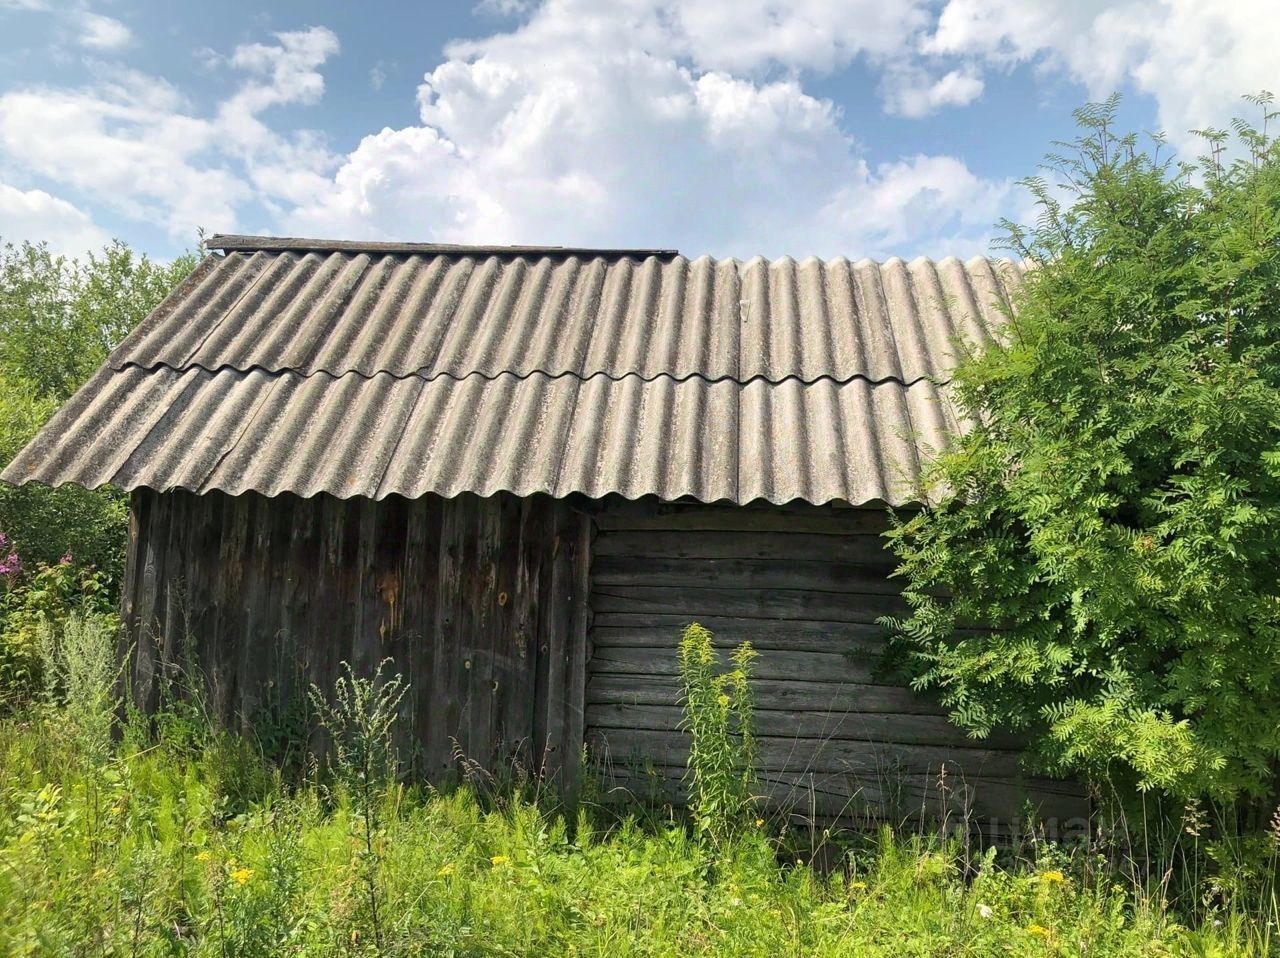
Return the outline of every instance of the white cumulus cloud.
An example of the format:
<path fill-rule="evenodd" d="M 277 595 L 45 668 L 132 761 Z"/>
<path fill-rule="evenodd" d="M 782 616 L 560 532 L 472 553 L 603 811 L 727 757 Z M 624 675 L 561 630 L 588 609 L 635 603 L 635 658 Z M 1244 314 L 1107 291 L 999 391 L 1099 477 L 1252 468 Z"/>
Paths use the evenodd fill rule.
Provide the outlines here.
<path fill-rule="evenodd" d="M 1200 146 L 1187 131 L 1208 126 L 1223 127 L 1242 110 L 1241 96 L 1265 89 L 1280 92 L 1280 58 L 1276 58 L 1275 0 L 1108 0 L 947 0 L 933 29 L 920 45 L 926 55 L 960 58 L 988 69 L 1007 69 L 1029 63 L 1043 73 L 1059 73 L 1082 85 L 1095 99 L 1129 83 L 1155 100 L 1158 123 L 1174 144 L 1195 154 Z"/>
<path fill-rule="evenodd" d="M 97 51 L 117 51 L 129 45 L 133 38 L 131 30 L 123 23 L 111 17 L 91 12 L 84 12 L 78 17 L 80 32 L 78 40 L 81 46 Z"/>
<path fill-rule="evenodd" d="M 108 234 L 94 224 L 87 214 L 69 202 L 38 189 L 25 191 L 0 182 L 0 239 L 5 242 L 44 241 L 57 252 L 75 255 L 100 247 L 109 240 Z"/>
<path fill-rule="evenodd" d="M 238 46 L 226 64 L 243 78 L 212 115 L 199 115 L 179 90 L 154 75 L 98 64 L 95 83 L 76 89 L 35 86 L 0 94 L 0 156 L 34 173 L 71 187 L 97 204 L 132 218 L 162 224 L 176 240 L 189 241 L 198 227 L 220 230 L 235 229 L 241 208 L 251 202 L 290 204 L 309 193 L 309 178 L 333 166 L 333 160 L 316 137 L 305 132 L 290 137 L 269 128 L 260 115 L 280 104 L 315 102 L 323 93 L 323 79 L 317 68 L 338 50 L 337 37 L 324 27 L 276 34 L 275 43 Z"/>
<path fill-rule="evenodd" d="M 232 230 L 248 219 L 254 228 L 335 236 L 597 245 L 677 245 L 689 253 L 901 255 L 982 252 L 998 217 L 1024 212 L 1025 197 L 1003 177 L 984 176 L 955 151 L 890 156 L 815 86 L 815 78 L 852 68 L 869 74 L 874 93 L 857 106 L 917 119 L 949 109 L 1003 109 L 991 100 L 992 77 L 1018 70 L 1018 82 L 1068 81 L 1095 98 L 1125 85 L 1151 97 L 1160 123 L 1185 150 L 1192 126 L 1223 126 L 1240 107 L 1239 94 L 1280 85 L 1280 67 L 1267 29 L 1275 0 L 779 0 L 479 0 L 476 11 L 494 16 L 492 35 L 449 44 L 437 59 L 421 61 L 416 123 L 369 132 L 353 150 L 335 155 L 318 131 L 279 129 L 277 107 L 322 101 L 325 65 L 339 52 L 339 39 L 323 26 L 291 31 L 206 57 L 211 78 L 231 78 L 228 90 L 214 108 L 200 111 L 160 78 L 100 65 L 93 85 L 77 89 L 30 86 L 0 94 L 0 161 L 36 181 L 63 185 L 96 206 L 163 226 L 184 241 L 196 226 Z M 102 23 L 100 50 L 130 42 L 123 35 Z M 387 72 L 376 63 L 368 82 L 379 87 Z"/>
<path fill-rule="evenodd" d="M 878 55 L 900 43 L 922 24 L 917 7 L 854 2 L 835 12 L 825 3 L 672 4 L 627 0 L 607 5 L 570 0 L 549 0 L 512 31 L 452 45 L 419 86 L 420 125 L 369 135 L 343 160 L 334 177 L 284 217 L 289 232 L 369 237 L 586 245 L 678 245 L 687 252 L 743 255 L 945 253 L 939 241 L 982 250 L 1008 183 L 984 181 L 955 157 L 916 157 L 899 166 L 869 167 L 834 103 L 808 93 L 795 73 L 767 74 L 803 64 L 833 69 L 857 54 Z M 936 101 L 959 96 L 943 89 Z"/>
<path fill-rule="evenodd" d="M 922 67 L 904 65 L 887 70 L 880 86 L 887 111 L 915 118 L 922 117 L 948 106 L 963 106 L 973 102 L 983 93 L 986 84 L 971 65 L 950 70 L 939 77 L 935 77 Z"/>

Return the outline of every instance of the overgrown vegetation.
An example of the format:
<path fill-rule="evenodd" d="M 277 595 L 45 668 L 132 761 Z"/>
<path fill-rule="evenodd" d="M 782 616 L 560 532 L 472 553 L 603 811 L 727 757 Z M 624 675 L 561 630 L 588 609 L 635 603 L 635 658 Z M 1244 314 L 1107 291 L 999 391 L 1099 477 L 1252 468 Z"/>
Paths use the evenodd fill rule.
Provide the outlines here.
<path fill-rule="evenodd" d="M 81 261 L 53 255 L 45 244 L 0 245 L 0 460 L 7 464 L 53 414 L 105 360 L 111 348 L 121 341 L 197 263 L 197 254 L 182 255 L 170 263 L 158 263 L 117 241 Z M 113 587 L 122 568 L 127 512 L 126 501 L 118 492 L 86 490 L 71 486 L 54 489 L 1 485 L 0 490 L 0 529 L 27 565 L 56 565 L 68 552 L 79 563 L 96 567 Z"/>
<path fill-rule="evenodd" d="M 1280 767 L 1280 150 L 1269 131 L 1278 115 L 1267 96 L 1253 99 L 1261 124 L 1203 133 L 1209 154 L 1196 164 L 1179 163 L 1114 130 L 1115 100 L 1078 111 L 1083 134 L 1050 161 L 1047 177 L 1029 180 L 1040 214 L 1030 230 L 1010 226 L 1010 245 L 1034 265 L 1004 343 L 964 360 L 952 387 L 960 409 L 979 423 L 932 470 L 934 505 L 901 523 L 891 535 L 912 611 L 894 624 L 917 686 L 940 695 L 958 723 L 980 737 L 998 726 L 1029 731 L 1033 762 L 1056 773 L 1085 775 L 1106 794 L 1133 804 L 1140 790 L 1169 797 L 1176 820 L 1186 800 L 1213 799 L 1221 815 L 1259 829 L 1275 807 Z"/>
<path fill-rule="evenodd" d="M 0 245 L 0 461 L 7 464 L 105 359 L 109 351 L 196 265 L 195 253 L 183 256 L 168 264 L 157 263 L 117 242 L 81 261 L 53 255 L 45 245 Z M 36 651 L 41 628 L 72 614 L 108 622 L 113 614 L 123 564 L 127 519 L 127 498 L 116 490 L 0 486 L 0 712 L 33 698 L 42 686 Z"/>
<path fill-rule="evenodd" d="M 330 762 L 313 761 L 306 777 L 287 782 L 242 740 L 206 727 L 193 710 L 162 715 L 157 722 L 130 715 L 113 737 L 103 734 L 116 716 L 113 636 L 99 625 L 73 620 L 43 648 L 50 691 L 39 705 L 0 722 L 0 955 L 656 955 L 935 955 L 1262 956 L 1276 952 L 1266 924 L 1222 902 L 1192 931 L 1142 888 L 1116 885 L 1096 857 L 1036 843 L 1022 856 L 969 856 L 960 840 L 885 832 L 855 840 L 826 872 L 796 860 L 784 843 L 748 823 L 716 838 L 669 814 L 640 821 L 586 804 L 568 821 L 554 809 L 509 796 L 481 800 L 466 789 L 445 796 L 395 783 L 385 746 L 401 684 L 387 670 L 370 677 L 348 674 L 328 693 L 315 692 L 331 733 Z M 724 810 L 724 821 L 751 811 Z"/>

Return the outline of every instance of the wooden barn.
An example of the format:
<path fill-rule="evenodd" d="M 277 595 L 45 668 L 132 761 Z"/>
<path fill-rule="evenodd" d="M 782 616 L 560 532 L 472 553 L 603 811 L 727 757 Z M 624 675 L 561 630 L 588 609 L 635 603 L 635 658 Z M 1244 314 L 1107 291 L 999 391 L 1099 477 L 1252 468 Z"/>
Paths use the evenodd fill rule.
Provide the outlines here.
<path fill-rule="evenodd" d="M 147 706 L 174 669 L 202 677 L 220 720 L 248 728 L 311 684 L 330 685 L 343 661 L 367 672 L 388 655 L 413 687 L 400 716 L 401 748 L 416 773 L 436 782 L 456 775 L 460 755 L 493 770 L 519 763 L 564 785 L 578 781 L 583 745 L 609 786 L 679 798 L 685 757 L 674 652 L 682 625 L 698 619 L 727 646 L 749 639 L 759 651 L 756 686 L 761 782 L 775 806 L 804 816 L 937 814 L 945 804 L 987 819 L 1017 815 L 1029 799 L 1046 819 L 1075 815 L 1081 806 L 1072 786 L 1024 777 L 1010 739 L 968 740 L 933 704 L 878 678 L 879 617 L 902 607 L 881 538 L 888 511 L 918 501 L 922 463 L 962 427 L 946 401 L 945 379 L 959 349 L 991 340 L 1021 273 L 1007 261 L 688 260 L 672 251 L 469 247 L 216 236 L 203 263 L 122 345 L 2 475 L 10 483 L 113 485 L 131 492 L 130 541 L 122 604 L 133 694 Z"/>

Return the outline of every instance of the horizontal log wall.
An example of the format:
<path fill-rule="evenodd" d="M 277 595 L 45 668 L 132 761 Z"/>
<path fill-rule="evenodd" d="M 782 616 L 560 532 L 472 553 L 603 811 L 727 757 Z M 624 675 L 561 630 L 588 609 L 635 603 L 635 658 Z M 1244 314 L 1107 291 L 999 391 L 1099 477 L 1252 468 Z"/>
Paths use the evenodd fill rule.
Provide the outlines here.
<path fill-rule="evenodd" d="M 592 550 L 591 647 L 586 695 L 587 736 L 612 785 L 666 800 L 684 800 L 687 736 L 681 731 L 676 647 L 682 627 L 695 620 L 712 630 L 721 650 L 749 640 L 758 651 L 754 680 L 761 786 L 774 809 L 815 820 L 870 817 L 893 820 L 969 815 L 976 821 L 1012 821 L 1029 800 L 1043 819 L 1071 820 L 1085 811 L 1079 788 L 1067 783 L 1025 777 L 1019 766 L 1016 741 L 1005 734 L 975 742 L 950 723 L 936 704 L 876 677 L 885 635 L 876 618 L 904 608 L 880 534 L 888 518 L 881 510 L 790 506 L 737 508 L 613 502 L 600 509 Z"/>
<path fill-rule="evenodd" d="M 581 749 L 590 520 L 563 501 L 512 496 L 368 500 L 138 491 L 132 496 L 129 558 L 121 610 L 133 653 L 129 678 L 136 701 L 154 708 L 165 683 L 181 673 L 204 683 L 215 719 L 260 733 L 284 703 L 297 701 L 310 683 L 330 689 L 344 660 L 366 676 L 387 656 L 411 684 L 398 723 L 401 754 L 429 781 L 444 781 L 456 773 L 458 750 L 487 769 L 546 761 L 546 771 L 572 783 Z"/>

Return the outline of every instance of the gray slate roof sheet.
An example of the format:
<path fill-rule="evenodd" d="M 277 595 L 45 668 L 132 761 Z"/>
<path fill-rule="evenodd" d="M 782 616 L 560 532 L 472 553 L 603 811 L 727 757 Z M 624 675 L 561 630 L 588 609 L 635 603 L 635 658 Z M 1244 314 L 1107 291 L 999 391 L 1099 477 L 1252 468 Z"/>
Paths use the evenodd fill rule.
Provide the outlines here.
<path fill-rule="evenodd" d="M 110 356 L 107 363 L 2 474 L 7 481 L 313 495 L 368 496 L 512 492 L 675 498 L 904 504 L 917 498 L 922 458 L 961 429 L 938 383 L 953 365 L 960 340 L 979 347 L 994 337 L 1022 272 L 1011 264 L 982 259 L 902 262 L 689 260 L 662 250 L 640 256 L 575 250 L 463 249 L 272 240 L 231 237 L 224 256 L 212 256 Z"/>

